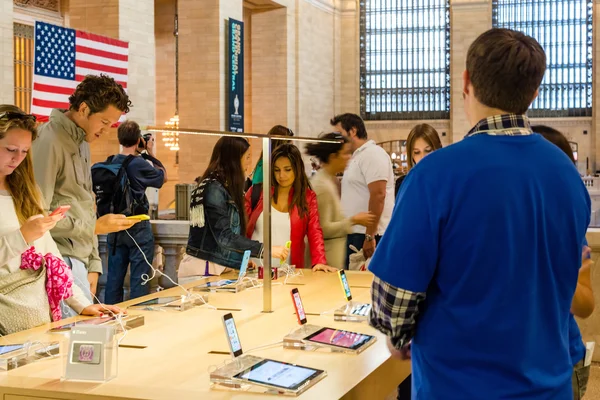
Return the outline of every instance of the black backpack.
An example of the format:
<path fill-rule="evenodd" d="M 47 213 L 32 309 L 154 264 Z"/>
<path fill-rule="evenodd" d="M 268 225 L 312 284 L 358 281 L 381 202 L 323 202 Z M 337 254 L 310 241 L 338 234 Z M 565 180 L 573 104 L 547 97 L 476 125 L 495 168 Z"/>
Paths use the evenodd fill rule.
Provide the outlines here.
<path fill-rule="evenodd" d="M 111 156 L 104 162 L 100 162 L 93 165 L 91 169 L 93 188 L 96 197 L 97 215 L 99 217 L 110 213 L 123 214 L 127 216 L 133 216 L 137 207 L 137 203 L 134 198 L 130 185 L 130 182 L 126 172 L 126 168 L 135 156 L 130 155 L 121 161 L 113 161 L 115 156 Z"/>

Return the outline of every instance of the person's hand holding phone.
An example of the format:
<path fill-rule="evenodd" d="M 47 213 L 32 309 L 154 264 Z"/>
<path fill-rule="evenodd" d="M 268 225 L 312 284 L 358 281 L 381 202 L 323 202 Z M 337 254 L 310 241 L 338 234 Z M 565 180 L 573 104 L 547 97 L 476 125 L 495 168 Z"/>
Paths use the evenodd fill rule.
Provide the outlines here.
<path fill-rule="evenodd" d="M 63 214 L 58 214 L 51 216 L 46 216 L 39 214 L 31 217 L 21 226 L 20 230 L 23 237 L 26 243 L 30 244 L 39 239 L 48 231 L 54 228 L 57 222 L 63 218 Z"/>
<path fill-rule="evenodd" d="M 141 220 L 131 219 L 127 219 L 125 215 L 119 214 L 107 214 L 98 218 L 96 222 L 95 229 L 95 234 L 98 235 L 111 233 L 125 230 L 130 228 Z"/>
<path fill-rule="evenodd" d="M 286 247 L 280 246 L 273 246 L 271 250 L 272 254 L 272 258 L 277 258 L 282 260 L 286 260 L 288 258 L 290 251 L 290 249 Z"/>

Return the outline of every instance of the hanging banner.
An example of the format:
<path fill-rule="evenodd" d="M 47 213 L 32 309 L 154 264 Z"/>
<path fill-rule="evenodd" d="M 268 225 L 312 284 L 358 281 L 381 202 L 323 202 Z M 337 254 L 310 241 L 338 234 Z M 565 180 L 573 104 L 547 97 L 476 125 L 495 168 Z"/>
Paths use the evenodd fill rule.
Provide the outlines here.
<path fill-rule="evenodd" d="M 228 130 L 232 132 L 244 132 L 244 68 L 243 37 L 243 22 L 229 18 L 228 41 L 229 57 L 228 78 L 228 94 L 227 98 L 228 104 Z"/>

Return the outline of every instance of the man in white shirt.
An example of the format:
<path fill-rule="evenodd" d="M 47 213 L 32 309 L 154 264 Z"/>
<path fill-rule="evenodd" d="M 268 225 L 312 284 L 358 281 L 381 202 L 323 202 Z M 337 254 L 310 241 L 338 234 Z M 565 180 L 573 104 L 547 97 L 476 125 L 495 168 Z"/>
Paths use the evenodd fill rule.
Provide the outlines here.
<path fill-rule="evenodd" d="M 347 167 L 342 180 L 341 201 L 344 214 L 350 216 L 362 212 L 372 212 L 375 216 L 375 222 L 366 228 L 358 225 L 353 226 L 352 233 L 348 235 L 348 246 L 353 245 L 358 249 L 362 249 L 366 260 L 373 255 L 378 240 L 382 236 L 390 221 L 394 205 L 394 178 L 392 164 L 389 156 L 384 149 L 377 145 L 373 140 L 369 140 L 364 122 L 361 117 L 355 114 L 346 113 L 338 115 L 331 119 L 330 123 L 336 130 L 350 139 L 353 155 Z M 348 268 L 351 251 L 347 248 L 346 268 Z"/>

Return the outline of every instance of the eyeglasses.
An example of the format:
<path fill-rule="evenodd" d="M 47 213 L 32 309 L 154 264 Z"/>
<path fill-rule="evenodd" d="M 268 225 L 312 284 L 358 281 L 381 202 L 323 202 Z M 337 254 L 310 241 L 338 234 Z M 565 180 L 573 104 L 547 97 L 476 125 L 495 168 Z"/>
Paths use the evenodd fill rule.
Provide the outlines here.
<path fill-rule="evenodd" d="M 30 120 L 30 121 L 35 123 L 37 118 L 33 115 L 14 111 L 6 111 L 4 112 L 0 112 L 0 120 L 10 120 L 17 119 L 25 121 Z"/>

